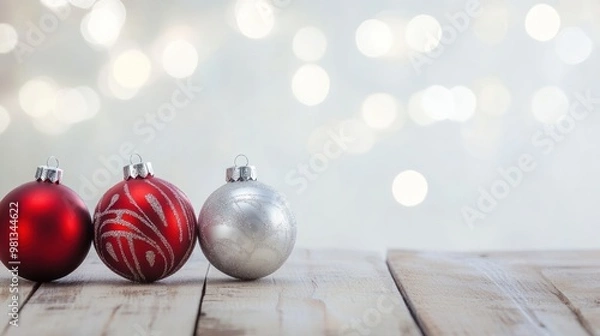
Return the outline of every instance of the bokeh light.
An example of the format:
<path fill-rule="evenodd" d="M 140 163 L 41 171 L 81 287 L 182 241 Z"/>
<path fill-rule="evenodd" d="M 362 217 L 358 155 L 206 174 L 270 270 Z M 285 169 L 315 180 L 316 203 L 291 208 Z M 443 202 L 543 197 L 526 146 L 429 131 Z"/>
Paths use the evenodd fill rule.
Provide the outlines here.
<path fill-rule="evenodd" d="M 99 89 L 102 94 L 107 97 L 116 98 L 122 100 L 127 100 L 132 98 L 140 91 L 137 89 L 125 88 L 117 83 L 111 73 L 113 69 L 109 63 L 101 68 L 98 74 L 97 83 Z"/>
<path fill-rule="evenodd" d="M 308 106 L 313 106 L 322 103 L 328 95 L 330 86 L 330 80 L 326 71 L 322 68 L 313 64 L 306 64 L 299 68 L 293 76 L 292 81 L 292 90 L 295 97 L 302 103 Z"/>
<path fill-rule="evenodd" d="M 274 15 L 272 6 L 267 0 L 238 0 L 235 5 L 234 9 L 236 22 L 239 30 L 242 34 L 249 38 L 256 39 L 262 38 L 268 35 L 274 27 Z"/>
<path fill-rule="evenodd" d="M 136 49 L 130 49 L 120 54 L 114 61 L 112 69 L 112 75 L 116 82 L 118 84 L 124 88 L 129 89 L 137 89 L 144 85 L 149 79 L 151 71 L 151 63 L 148 57 L 142 52 Z"/>
<path fill-rule="evenodd" d="M 61 122 L 52 112 L 40 118 L 33 119 L 33 126 L 40 132 L 44 134 L 51 135 L 58 135 L 62 134 L 68 130 L 71 125 L 66 123 Z"/>
<path fill-rule="evenodd" d="M 310 26 L 304 27 L 298 30 L 293 39 L 292 45 L 294 54 L 301 60 L 308 62 L 312 62 L 317 61 L 322 58 L 325 53 L 327 46 L 327 40 L 322 31 L 315 27 Z"/>
<path fill-rule="evenodd" d="M 14 49 L 18 42 L 18 36 L 16 31 L 12 25 L 5 23 L 0 23 L 0 53 L 6 53 L 10 52 Z"/>
<path fill-rule="evenodd" d="M 99 94 L 93 89 L 87 86 L 79 86 L 75 88 L 84 98 L 86 102 L 88 108 L 85 115 L 85 119 L 90 119 L 97 115 L 100 110 L 101 106 L 101 102 Z"/>
<path fill-rule="evenodd" d="M 440 85 L 432 85 L 424 90 L 416 93 L 411 96 L 408 106 L 408 112 L 411 119 L 417 124 L 423 126 L 429 125 L 437 121 L 450 120 L 460 122 L 464 122 L 472 118 L 475 113 L 477 103 L 477 99 L 472 90 L 464 86 L 456 86 L 450 89 Z"/>
<path fill-rule="evenodd" d="M 358 50 L 366 56 L 375 58 L 386 55 L 391 49 L 393 42 L 393 36 L 390 27 L 385 22 L 375 19 L 371 19 L 362 22 L 356 31 L 355 39 Z"/>
<path fill-rule="evenodd" d="M 399 107 L 397 101 L 392 95 L 385 93 L 376 93 L 368 96 L 363 102 L 361 111 L 363 119 L 368 126 L 377 129 L 384 129 L 389 127 L 396 120 Z"/>
<path fill-rule="evenodd" d="M 424 90 L 422 98 L 422 104 L 424 112 L 426 113 L 428 117 L 434 120 L 443 120 L 448 119 L 455 114 L 454 97 L 450 90 L 440 85 L 433 85 Z"/>
<path fill-rule="evenodd" d="M 580 27 L 570 27 L 562 30 L 556 39 L 555 49 L 558 56 L 564 63 L 571 65 L 582 63 L 589 57 L 592 52 L 593 47 L 593 43 L 586 33 Z"/>
<path fill-rule="evenodd" d="M 425 177 L 419 172 L 412 170 L 408 170 L 400 173 L 394 178 L 392 185 L 392 192 L 395 199 L 398 203 L 406 207 L 413 207 L 422 203 L 428 195 L 428 183 Z"/>
<path fill-rule="evenodd" d="M 81 21 L 81 32 L 85 40 L 89 43 L 106 46 L 111 46 L 117 39 L 120 33 L 121 25 L 115 13 L 109 10 L 101 8 L 102 9 L 95 9 L 89 12 Z"/>
<path fill-rule="evenodd" d="M 69 3 L 74 6 L 79 8 L 86 9 L 90 8 L 96 1 L 97 0 L 69 0 Z"/>
<path fill-rule="evenodd" d="M 499 116 L 505 114 L 511 104 L 511 95 L 507 88 L 497 79 L 489 79 L 483 84 L 478 93 L 477 100 L 479 110 L 489 116 Z"/>
<path fill-rule="evenodd" d="M 87 13 L 82 19 L 80 28 L 81 33 L 85 40 L 93 45 L 96 45 L 108 47 L 113 45 L 119 36 L 126 19 L 126 9 L 123 3 L 118 0 L 101 0 L 94 3 L 92 10 Z M 87 3 L 81 2 L 82 5 Z"/>
<path fill-rule="evenodd" d="M 36 118 L 40 118 L 45 116 L 55 109 L 56 97 L 58 91 L 58 87 L 51 79 L 44 77 L 37 77 L 25 83 L 19 90 L 19 103 L 24 112 L 30 116 Z"/>
<path fill-rule="evenodd" d="M 11 121 L 10 115 L 9 114 L 7 110 L 2 106 L 0 106 L 0 134 L 2 134 L 8 127 Z"/>
<path fill-rule="evenodd" d="M 41 3 L 45 6 L 51 9 L 54 9 L 66 6 L 69 4 L 67 0 L 40 0 Z"/>
<path fill-rule="evenodd" d="M 559 119 L 567 114 L 569 109 L 569 100 L 563 90 L 555 86 L 547 86 L 536 91 L 533 96 L 531 103 L 531 109 L 535 119 L 543 123 L 550 124 L 556 123 Z"/>
<path fill-rule="evenodd" d="M 525 21 L 525 29 L 529 36 L 534 39 L 540 41 L 548 41 L 555 37 L 560 28 L 561 21 L 558 12 L 550 5 L 542 3 L 534 6 L 528 11 Z"/>
<path fill-rule="evenodd" d="M 65 90 L 61 90 L 57 84 L 52 79 L 45 77 L 37 77 L 25 83 L 19 90 L 19 104 L 26 114 L 32 117 L 33 125 L 36 129 L 42 133 L 50 135 L 58 135 L 68 130 L 70 124 L 65 123 L 57 118 L 57 109 L 65 103 L 58 104 L 60 95 Z M 79 107 L 81 105 L 76 102 Z M 75 102 L 73 99 L 71 102 Z"/>
<path fill-rule="evenodd" d="M 450 119 L 455 121 L 464 122 L 472 118 L 475 113 L 476 108 L 477 104 L 477 100 L 475 95 L 472 90 L 464 86 L 456 86 L 449 90 L 452 94 L 454 103 L 454 113 L 450 115 Z"/>
<path fill-rule="evenodd" d="M 439 45 L 442 34 L 442 29 L 438 21 L 433 17 L 429 15 L 417 15 L 408 22 L 405 32 L 405 37 L 407 45 L 414 50 L 418 52 L 427 53 L 435 49 Z"/>
<path fill-rule="evenodd" d="M 164 50 L 162 56 L 162 64 L 165 71 L 171 76 L 175 78 L 184 78 L 193 74 L 197 67 L 198 63 L 198 54 L 194 46 L 190 43 L 184 40 L 176 40 L 169 43 Z"/>
<path fill-rule="evenodd" d="M 113 76 L 108 76 L 106 84 L 109 92 L 112 96 L 120 100 L 128 100 L 133 98 L 139 93 L 139 89 L 135 88 L 127 88 L 122 86 L 115 80 Z"/>
<path fill-rule="evenodd" d="M 61 122 L 71 124 L 84 120 L 83 115 L 87 109 L 87 107 L 85 99 L 81 93 L 75 89 L 70 88 L 60 90 L 57 94 L 56 106 L 53 112 L 55 117 Z"/>
<path fill-rule="evenodd" d="M 92 89 L 85 86 L 63 89 L 58 92 L 56 100 L 56 107 L 54 111 L 54 115 L 58 121 L 67 124 L 71 124 L 80 122 L 94 117 L 98 113 L 100 106 L 100 101 L 96 92 Z"/>
<path fill-rule="evenodd" d="M 124 4 L 119 0 L 98 0 L 93 6 L 93 10 L 105 10 L 110 12 L 114 14 L 118 21 L 121 26 L 126 20 L 126 8 Z"/>

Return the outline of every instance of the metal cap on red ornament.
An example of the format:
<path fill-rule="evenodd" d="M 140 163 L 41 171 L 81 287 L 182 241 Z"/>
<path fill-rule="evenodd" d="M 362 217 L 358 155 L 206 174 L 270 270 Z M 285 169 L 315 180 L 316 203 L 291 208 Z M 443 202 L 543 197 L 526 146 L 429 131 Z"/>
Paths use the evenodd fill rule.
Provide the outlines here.
<path fill-rule="evenodd" d="M 0 202 L 0 245 L 8 247 L 0 249 L 0 259 L 10 270 L 18 269 L 18 276 L 37 282 L 47 282 L 66 276 L 78 267 L 87 255 L 92 241 L 92 224 L 89 211 L 81 198 L 72 190 L 61 184 L 62 172 L 59 168 L 59 160 L 51 156 L 44 165 L 37 167 L 34 181 L 22 185 L 9 192 Z"/>
<path fill-rule="evenodd" d="M 123 167 L 123 176 L 125 180 L 139 178 L 145 178 L 149 176 L 154 176 L 154 171 L 150 162 L 142 162 L 142 157 L 138 154 L 133 154 L 130 160 L 130 164 Z M 137 163 L 133 163 L 133 159 L 134 155 L 138 157 L 140 162 Z"/>
<path fill-rule="evenodd" d="M 58 168 L 59 162 L 57 158 L 53 156 L 47 159 L 47 165 L 38 166 L 35 175 L 35 180 L 45 182 L 47 181 L 58 184 L 62 178 L 63 170 Z M 50 166 L 50 162 L 53 158 L 56 163 L 55 167 Z"/>
<path fill-rule="evenodd" d="M 101 259 L 112 271 L 129 280 L 140 282 L 152 282 L 171 275 L 181 268 L 190 256 L 196 241 L 195 227 L 196 219 L 191 203 L 185 194 L 174 185 L 155 176 L 151 163 L 143 161 L 140 155 L 134 153 L 130 160 L 130 164 L 123 167 L 123 180 L 108 190 L 102 197 L 94 212 L 94 245 Z M 136 156 L 139 162 L 133 162 Z"/>

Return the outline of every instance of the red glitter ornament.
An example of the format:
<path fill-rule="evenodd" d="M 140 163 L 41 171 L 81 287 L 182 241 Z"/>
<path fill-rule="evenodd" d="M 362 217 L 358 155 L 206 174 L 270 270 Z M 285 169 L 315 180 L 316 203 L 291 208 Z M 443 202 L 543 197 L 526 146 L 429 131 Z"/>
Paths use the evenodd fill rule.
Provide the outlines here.
<path fill-rule="evenodd" d="M 188 259 L 195 245 L 196 239 L 195 227 L 196 223 L 195 213 L 190 202 L 185 194 L 172 184 L 154 176 L 151 164 L 141 162 L 124 167 L 124 180 L 109 189 L 102 197 L 96 208 L 94 216 L 94 245 L 102 261 L 114 272 L 130 280 L 140 282 L 152 282 L 171 275 L 181 268 Z"/>
<path fill-rule="evenodd" d="M 56 167 L 44 166 L 37 167 L 36 180 L 17 187 L 6 195 L 0 202 L 0 259 L 12 272 L 32 281 L 45 282 L 61 278 L 75 270 L 83 261 L 89 251 L 93 234 L 90 214 L 85 204 L 74 191 L 60 184 L 62 173 L 57 160 Z"/>

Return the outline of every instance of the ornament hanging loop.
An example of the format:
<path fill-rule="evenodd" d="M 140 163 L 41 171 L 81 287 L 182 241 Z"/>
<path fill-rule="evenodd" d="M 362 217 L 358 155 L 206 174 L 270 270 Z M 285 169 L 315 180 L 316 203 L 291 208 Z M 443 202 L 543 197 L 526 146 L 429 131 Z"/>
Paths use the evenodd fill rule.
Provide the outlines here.
<path fill-rule="evenodd" d="M 54 156 L 49 156 L 51 157 L 48 157 L 46 162 L 46 166 L 53 169 L 58 169 L 60 165 L 60 162 L 58 158 Z M 53 161 L 54 161 L 55 165 L 51 165 L 50 162 Z"/>
<path fill-rule="evenodd" d="M 139 164 L 143 162 L 143 160 L 142 156 L 138 153 L 134 153 L 130 155 L 130 165 Z M 139 159 L 138 162 L 134 162 L 134 158 L 136 158 L 137 157 Z"/>
<path fill-rule="evenodd" d="M 144 162 L 141 155 L 137 153 L 135 153 L 130 156 L 130 164 L 123 167 L 123 176 L 125 180 L 141 178 L 144 179 L 154 175 L 154 171 L 151 162 Z M 139 162 L 134 162 L 135 157 L 139 158 Z"/>
<path fill-rule="evenodd" d="M 37 181 L 45 182 L 49 182 L 59 184 L 62 178 L 63 171 L 58 168 L 60 163 L 58 159 L 54 156 L 50 156 L 47 160 L 45 165 L 38 166 L 36 170 L 35 177 Z M 51 167 L 51 161 L 54 161 L 55 165 Z"/>
<path fill-rule="evenodd" d="M 249 165 L 249 160 L 247 156 L 243 154 L 238 154 L 234 159 L 234 166 L 226 169 L 226 181 L 229 182 L 252 181 L 258 180 L 257 179 L 256 167 Z M 244 158 L 246 162 L 243 166 L 238 165 L 238 158 Z"/>
<path fill-rule="evenodd" d="M 234 159 L 234 167 L 245 167 L 249 166 L 249 160 L 247 156 L 243 154 L 238 154 Z M 242 166 L 238 165 L 237 162 L 239 158 L 241 158 L 245 159 L 246 163 Z"/>

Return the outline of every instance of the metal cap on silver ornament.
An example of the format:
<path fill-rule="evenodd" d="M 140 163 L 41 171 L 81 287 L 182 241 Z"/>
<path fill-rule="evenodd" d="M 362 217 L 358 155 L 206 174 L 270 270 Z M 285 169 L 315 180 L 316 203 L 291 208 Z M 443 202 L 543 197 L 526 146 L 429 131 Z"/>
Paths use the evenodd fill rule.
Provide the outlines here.
<path fill-rule="evenodd" d="M 47 160 L 46 165 L 42 165 L 37 167 L 35 175 L 35 180 L 43 182 L 51 182 L 57 184 L 59 184 L 62 178 L 63 170 L 58 168 L 59 166 L 59 161 L 55 156 L 50 156 Z M 49 164 L 54 159 L 54 165 Z"/>
<path fill-rule="evenodd" d="M 251 181 L 256 181 L 257 177 L 256 166 L 249 166 L 249 159 L 244 154 L 240 154 L 235 157 L 234 162 L 234 166 L 226 169 L 226 182 Z M 238 166 L 238 159 L 243 158 L 247 162 L 242 166 Z"/>
<path fill-rule="evenodd" d="M 136 153 L 136 154 L 131 155 L 130 160 L 130 164 L 123 167 L 123 176 L 125 180 L 140 178 L 146 178 L 149 176 L 154 176 L 154 171 L 152 166 L 150 162 L 143 162 L 142 156 Z M 135 163 L 133 159 L 135 157 L 139 158 L 139 162 Z"/>

